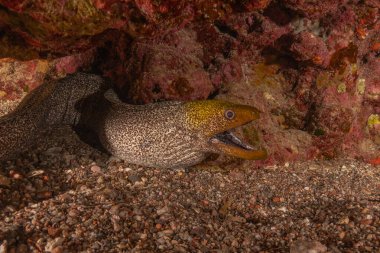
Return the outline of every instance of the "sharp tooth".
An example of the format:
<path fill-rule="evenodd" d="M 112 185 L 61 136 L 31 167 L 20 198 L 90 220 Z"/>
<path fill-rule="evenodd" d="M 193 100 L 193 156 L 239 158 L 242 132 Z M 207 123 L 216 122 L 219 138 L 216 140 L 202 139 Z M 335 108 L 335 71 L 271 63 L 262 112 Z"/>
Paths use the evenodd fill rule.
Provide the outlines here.
<path fill-rule="evenodd" d="M 246 143 L 245 143 L 242 141 L 236 136 L 231 132 L 227 132 L 227 134 L 232 140 L 234 142 L 238 144 L 247 149 L 253 150 L 255 148 L 250 145 Z"/>
<path fill-rule="evenodd" d="M 241 140 L 232 133 L 230 132 L 228 132 L 228 134 L 232 139 L 233 141 L 238 143 L 241 144 L 243 143 Z"/>
<path fill-rule="evenodd" d="M 217 143 L 220 141 L 215 137 L 214 137 L 209 140 L 213 143 Z"/>
<path fill-rule="evenodd" d="M 228 145 L 234 145 L 241 148 L 249 150 L 254 150 L 256 149 L 252 146 L 242 141 L 236 136 L 231 132 L 227 131 L 225 131 L 225 132 L 217 134 L 214 137 L 210 138 L 210 142 L 215 144 L 221 142 L 222 142 Z"/>

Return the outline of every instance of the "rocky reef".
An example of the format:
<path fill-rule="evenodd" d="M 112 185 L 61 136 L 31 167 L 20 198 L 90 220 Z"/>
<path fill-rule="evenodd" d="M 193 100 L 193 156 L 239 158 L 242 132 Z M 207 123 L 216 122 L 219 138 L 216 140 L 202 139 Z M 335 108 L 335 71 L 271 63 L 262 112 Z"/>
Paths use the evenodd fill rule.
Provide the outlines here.
<path fill-rule="evenodd" d="M 110 79 L 125 100 L 131 103 L 148 103 L 163 100 L 187 100 L 212 98 L 216 97 L 256 106 L 263 112 L 262 117 L 255 125 L 244 128 L 242 134 L 253 143 L 262 143 L 270 153 L 269 159 L 256 164 L 271 164 L 322 157 L 329 159 L 341 156 L 362 159 L 377 165 L 380 161 L 380 2 L 373 0 L 361 0 L 315 1 L 293 0 L 278 1 L 272 0 L 220 1 L 140 0 L 128 1 L 114 0 L 52 1 L 0 0 L 0 112 L 4 114 L 13 108 L 25 94 L 42 83 L 45 77 L 56 78 L 78 71 L 91 71 Z"/>

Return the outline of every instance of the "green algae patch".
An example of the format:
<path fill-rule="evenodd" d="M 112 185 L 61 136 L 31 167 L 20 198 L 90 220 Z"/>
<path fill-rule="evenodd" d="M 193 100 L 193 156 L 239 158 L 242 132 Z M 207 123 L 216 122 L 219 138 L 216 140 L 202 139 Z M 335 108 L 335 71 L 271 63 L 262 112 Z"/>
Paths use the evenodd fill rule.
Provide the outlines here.
<path fill-rule="evenodd" d="M 364 78 L 359 78 L 357 82 L 357 92 L 361 95 L 363 95 L 364 94 L 366 85 L 365 80 Z"/>
<path fill-rule="evenodd" d="M 341 94 L 346 92 L 347 90 L 346 81 L 347 77 L 352 76 L 354 76 L 357 72 L 357 64 L 350 64 L 345 67 L 343 71 L 339 71 L 329 72 L 325 71 L 320 73 L 317 77 L 316 79 L 316 83 L 318 88 L 336 87 L 338 93 Z"/>
<path fill-rule="evenodd" d="M 346 91 L 346 87 L 345 83 L 340 83 L 337 88 L 337 92 L 340 93 L 345 93 Z"/>
<path fill-rule="evenodd" d="M 347 63 L 348 62 L 354 65 L 357 61 L 358 52 L 358 48 L 355 44 L 351 43 L 347 47 L 337 50 L 332 56 L 330 62 L 330 66 L 331 68 L 339 70 L 340 73 L 343 73 L 345 71 Z"/>
<path fill-rule="evenodd" d="M 285 82 L 285 79 L 283 75 L 279 73 L 279 66 L 275 64 L 270 65 L 262 63 L 258 63 L 253 66 L 253 70 L 254 74 L 252 79 L 251 82 L 253 85 L 261 85 L 271 87 L 278 87 Z"/>
<path fill-rule="evenodd" d="M 246 138 L 251 145 L 259 145 L 260 143 L 260 138 L 256 129 L 252 126 L 243 126 L 242 128 L 244 137 Z"/>
<path fill-rule="evenodd" d="M 380 125 L 380 115 L 376 114 L 371 114 L 373 115 L 370 115 L 367 121 L 367 124 L 369 128 L 373 128 L 377 125 Z"/>
<path fill-rule="evenodd" d="M 48 13 L 45 17 L 45 22 L 47 30 L 52 30 L 50 31 L 58 30 L 57 32 L 61 33 L 65 36 L 72 34 L 81 36 L 86 35 L 93 35 L 98 33 L 102 31 L 107 28 L 109 24 L 107 16 L 97 9 L 96 9 L 91 0 L 83 0 L 79 1 L 75 0 L 71 0 L 66 2 L 64 7 L 65 11 L 61 13 L 57 10 L 62 7 L 60 3 L 55 1 L 44 1 L 41 5 L 42 10 L 43 8 L 44 13 Z"/>
<path fill-rule="evenodd" d="M 325 131 L 323 129 L 319 128 L 315 130 L 314 130 L 313 134 L 316 136 L 321 137 L 319 136 L 324 136 L 325 135 Z"/>
<path fill-rule="evenodd" d="M 58 1 L 42 0 L 35 4 L 27 5 L 22 12 L 18 13 L 5 9 L 0 9 L 0 22 L 6 24 L 10 30 L 15 30 L 20 32 L 27 43 L 36 47 L 40 47 L 44 45 L 49 45 L 49 48 L 55 47 L 62 48 L 62 44 L 67 43 L 71 44 L 75 43 L 78 38 L 85 36 L 92 36 L 100 33 L 109 28 L 112 28 L 121 15 L 120 13 L 114 14 L 109 14 L 97 9 L 92 0 L 78 0 Z M 14 41 L 22 43 L 22 39 Z M 36 52 L 26 52 L 30 55 Z M 54 42 L 57 45 L 50 45 Z M 6 44 L 4 41 L 2 44 Z"/>

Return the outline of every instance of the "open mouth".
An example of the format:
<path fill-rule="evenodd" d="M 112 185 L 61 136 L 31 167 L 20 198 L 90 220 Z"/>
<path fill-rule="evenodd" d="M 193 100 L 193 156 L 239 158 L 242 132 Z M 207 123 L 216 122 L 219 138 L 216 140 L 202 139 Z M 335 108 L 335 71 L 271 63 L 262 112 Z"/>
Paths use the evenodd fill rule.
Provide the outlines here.
<path fill-rule="evenodd" d="M 253 160 L 261 160 L 267 158 L 267 151 L 264 149 L 258 149 L 244 142 L 230 131 L 226 131 L 214 135 L 210 140 L 211 146 L 215 149 L 216 153 L 221 153 L 237 157 L 244 159 Z"/>
<path fill-rule="evenodd" d="M 233 133 L 229 131 L 224 131 L 226 132 L 219 133 L 215 135 L 211 138 L 211 142 L 221 142 L 224 144 L 238 148 L 244 149 L 245 150 L 254 150 L 256 149 L 252 146 L 246 143 L 245 143 L 241 140 L 235 135 Z"/>

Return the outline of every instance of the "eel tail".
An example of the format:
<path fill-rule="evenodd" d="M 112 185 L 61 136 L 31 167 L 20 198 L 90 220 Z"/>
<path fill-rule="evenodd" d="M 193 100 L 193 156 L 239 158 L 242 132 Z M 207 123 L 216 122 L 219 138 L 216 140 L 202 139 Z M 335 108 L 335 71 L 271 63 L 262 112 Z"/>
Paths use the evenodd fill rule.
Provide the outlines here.
<path fill-rule="evenodd" d="M 32 145 L 38 136 L 51 126 L 62 125 L 70 125 L 74 126 L 79 123 L 84 107 L 90 103 L 96 101 L 95 97 L 99 96 L 103 93 L 107 86 L 105 81 L 101 77 L 94 75 L 82 73 L 77 73 L 56 81 L 48 80 L 28 94 L 14 111 L 0 118 L 0 160 L 10 159 L 16 154 L 25 150 Z"/>

